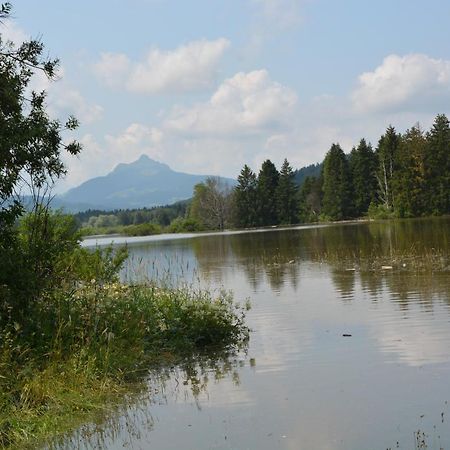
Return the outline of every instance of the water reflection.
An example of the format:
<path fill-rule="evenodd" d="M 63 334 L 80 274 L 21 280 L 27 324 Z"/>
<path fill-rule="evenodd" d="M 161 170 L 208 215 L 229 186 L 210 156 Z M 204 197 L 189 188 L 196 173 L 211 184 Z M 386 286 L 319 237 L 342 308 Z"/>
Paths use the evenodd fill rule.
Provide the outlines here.
<path fill-rule="evenodd" d="M 193 405 L 197 411 L 202 411 L 202 404 L 209 401 L 209 393 L 212 386 L 226 379 L 235 386 L 239 386 L 240 378 L 238 370 L 246 365 L 255 367 L 256 363 L 254 359 L 249 364 L 245 351 L 233 354 L 219 353 L 200 356 L 194 360 L 188 360 L 175 367 L 168 367 L 155 371 L 150 371 L 148 375 L 148 383 L 144 386 L 140 386 L 139 390 L 125 397 L 121 405 L 116 407 L 116 411 L 99 415 L 98 420 L 83 426 L 74 433 L 59 438 L 46 446 L 46 450 L 52 450 L 75 449 L 80 450 L 101 449 L 136 448 L 136 444 L 145 439 L 150 439 L 149 435 L 158 424 L 159 420 L 152 415 L 151 411 L 156 406 L 163 406 L 173 402 Z M 233 398 L 228 396 L 222 400 L 228 404 L 241 405 L 246 404 L 245 397 L 240 395 Z M 137 448 L 149 448 L 145 445 Z"/>
<path fill-rule="evenodd" d="M 413 431 L 425 432 L 429 448 L 450 448 L 450 429 L 440 418 L 449 416 L 450 386 L 450 273 L 449 252 L 450 218 L 339 225 L 322 227 L 185 237 L 174 240 L 130 243 L 131 258 L 122 276 L 130 280 L 162 276 L 174 284 L 181 280 L 207 287 L 232 289 L 238 301 L 251 297 L 252 308 L 248 316 L 249 326 L 253 329 L 248 354 L 214 364 L 214 360 L 151 375 L 156 384 L 149 385 L 149 395 L 125 409 L 107 428 L 110 435 L 100 445 L 80 434 L 72 439 L 72 448 L 100 448 L 211 449 L 324 449 L 347 450 L 399 448 L 414 449 Z M 99 431 L 95 430 L 90 439 L 98 439 Z"/>

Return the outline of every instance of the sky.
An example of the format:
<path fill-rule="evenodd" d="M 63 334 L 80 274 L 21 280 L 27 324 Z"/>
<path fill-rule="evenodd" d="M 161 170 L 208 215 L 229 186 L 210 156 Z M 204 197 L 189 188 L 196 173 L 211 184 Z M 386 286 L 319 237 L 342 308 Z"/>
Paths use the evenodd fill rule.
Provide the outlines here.
<path fill-rule="evenodd" d="M 2 37 L 18 42 L 31 38 L 41 38 L 49 56 L 60 58 L 59 79 L 51 83 L 40 75 L 32 82 L 33 89 L 46 89 L 49 114 L 63 121 L 70 113 L 78 118 L 80 126 L 70 137 L 80 140 L 84 148 L 78 157 L 65 157 L 69 175 L 56 186 L 57 192 L 62 192 L 90 178 L 107 174 L 119 163 L 129 163 L 144 154 L 182 172 L 236 177 L 246 163 L 257 173 L 264 159 L 270 159 L 279 167 L 285 158 L 296 168 L 321 161 L 332 144 L 338 142 L 347 153 L 364 137 L 374 145 L 390 123 L 402 132 L 419 122 L 424 129 L 429 128 L 438 113 L 450 114 L 450 2 L 446 0 L 339 0 L 99 0 L 93 1 L 17 0 L 13 3 L 13 20 L 0 26 Z"/>

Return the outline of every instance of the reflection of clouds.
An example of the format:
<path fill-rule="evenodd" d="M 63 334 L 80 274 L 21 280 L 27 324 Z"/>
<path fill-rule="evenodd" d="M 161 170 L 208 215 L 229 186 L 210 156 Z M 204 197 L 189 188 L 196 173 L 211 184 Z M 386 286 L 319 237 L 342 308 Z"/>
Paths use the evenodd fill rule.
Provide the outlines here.
<path fill-rule="evenodd" d="M 402 314 L 400 311 L 391 309 L 389 319 L 372 324 L 372 332 L 378 342 L 382 352 L 396 355 L 400 361 L 410 366 L 420 366 L 425 364 L 444 363 L 450 361 L 450 347 L 447 343 L 450 342 L 450 330 L 448 326 L 448 311 L 443 308 L 436 308 L 435 315 L 426 314 L 422 312 L 414 312 L 408 320 L 402 321 Z"/>

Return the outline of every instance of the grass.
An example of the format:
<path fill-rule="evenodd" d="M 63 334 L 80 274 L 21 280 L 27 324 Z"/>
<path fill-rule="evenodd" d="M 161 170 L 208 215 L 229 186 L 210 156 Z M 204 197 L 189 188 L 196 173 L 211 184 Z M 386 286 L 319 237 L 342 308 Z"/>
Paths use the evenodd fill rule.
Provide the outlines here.
<path fill-rule="evenodd" d="M 0 350 L 0 447 L 28 448 L 78 426 L 97 415 L 107 414 L 131 389 L 138 387 L 150 368 L 162 367 L 216 351 L 232 351 L 244 345 L 248 338 L 248 330 L 244 323 L 245 308 L 235 304 L 230 294 L 223 292 L 214 297 L 209 292 L 184 289 L 163 288 L 153 284 L 135 286 L 116 283 L 104 284 L 94 280 L 69 292 L 65 291 L 39 302 L 33 313 L 33 326 L 23 330 L 17 323 L 2 331 Z"/>

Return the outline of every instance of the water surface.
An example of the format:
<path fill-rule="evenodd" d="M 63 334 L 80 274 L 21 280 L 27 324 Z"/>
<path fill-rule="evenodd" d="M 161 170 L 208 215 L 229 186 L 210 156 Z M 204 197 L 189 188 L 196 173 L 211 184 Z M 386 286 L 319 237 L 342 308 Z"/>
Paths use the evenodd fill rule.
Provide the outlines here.
<path fill-rule="evenodd" d="M 225 361 L 206 362 L 197 367 L 178 368 L 150 379 L 149 392 L 104 426 L 87 426 L 63 444 L 71 448 L 193 449 L 301 449 L 360 450 L 396 448 L 414 449 L 418 431 L 429 449 L 450 449 L 450 278 L 449 255 L 450 221 L 443 219 L 351 224 L 239 233 L 171 236 L 128 239 L 130 257 L 122 275 L 125 280 L 132 281 L 156 277 L 175 282 L 182 280 L 195 286 L 232 289 L 237 300 L 251 299 L 252 307 L 247 318 L 252 331 L 248 352 Z"/>

